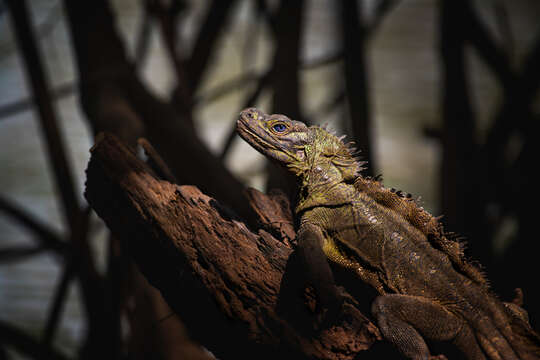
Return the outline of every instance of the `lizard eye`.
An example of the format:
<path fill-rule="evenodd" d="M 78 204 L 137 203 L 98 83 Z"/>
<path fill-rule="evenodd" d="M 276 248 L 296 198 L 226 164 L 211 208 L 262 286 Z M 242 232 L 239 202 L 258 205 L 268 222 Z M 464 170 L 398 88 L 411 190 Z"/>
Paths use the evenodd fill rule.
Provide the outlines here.
<path fill-rule="evenodd" d="M 285 124 L 281 123 L 277 123 L 272 126 L 272 127 L 274 131 L 280 133 L 284 132 L 287 128 L 287 126 Z"/>

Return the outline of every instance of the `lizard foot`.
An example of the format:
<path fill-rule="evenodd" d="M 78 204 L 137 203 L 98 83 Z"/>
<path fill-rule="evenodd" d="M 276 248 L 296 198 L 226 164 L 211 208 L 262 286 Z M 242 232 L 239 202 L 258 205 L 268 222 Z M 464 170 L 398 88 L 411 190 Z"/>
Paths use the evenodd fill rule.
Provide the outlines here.
<path fill-rule="evenodd" d="M 332 290 L 331 296 L 326 296 L 322 298 L 318 298 L 315 307 L 313 308 L 314 318 L 314 327 L 317 329 L 324 329 L 329 327 L 335 324 L 339 320 L 340 315 L 343 311 L 343 307 L 345 300 L 344 295 L 342 291 L 339 287 L 335 286 Z"/>

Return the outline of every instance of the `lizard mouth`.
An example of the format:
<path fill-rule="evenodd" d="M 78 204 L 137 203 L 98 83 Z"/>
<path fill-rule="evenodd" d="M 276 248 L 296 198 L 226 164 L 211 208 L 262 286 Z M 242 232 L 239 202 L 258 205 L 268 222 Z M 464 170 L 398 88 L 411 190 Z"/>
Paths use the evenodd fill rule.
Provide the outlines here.
<path fill-rule="evenodd" d="M 259 152 L 282 166 L 296 162 L 300 162 L 304 160 L 304 150 L 300 148 L 296 149 L 296 146 L 290 153 L 287 149 L 291 148 L 291 145 L 287 139 L 283 140 L 278 139 L 269 131 L 265 127 L 265 123 L 263 119 L 257 119 L 257 116 L 253 117 L 252 113 L 248 111 L 243 111 L 238 118 L 236 125 L 237 134 Z"/>
<path fill-rule="evenodd" d="M 250 125 L 250 119 L 245 119 L 244 116 L 240 116 L 237 121 L 237 131 L 240 137 L 241 137 L 258 151 L 266 155 L 267 155 L 269 150 L 278 150 L 278 147 L 266 140 L 260 135 L 255 131 L 254 131 Z"/>

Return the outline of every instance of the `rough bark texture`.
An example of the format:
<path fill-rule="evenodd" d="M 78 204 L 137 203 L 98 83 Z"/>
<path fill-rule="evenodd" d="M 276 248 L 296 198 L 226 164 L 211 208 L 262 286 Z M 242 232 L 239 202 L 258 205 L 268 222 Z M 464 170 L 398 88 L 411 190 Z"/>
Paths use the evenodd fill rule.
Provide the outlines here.
<path fill-rule="evenodd" d="M 160 291 L 171 307 L 184 321 L 192 336 L 221 359 L 249 356 L 266 359 L 282 356 L 301 358 L 351 359 L 360 351 L 369 348 L 379 336 L 377 328 L 360 313 L 358 303 L 349 296 L 345 302 L 340 317 L 336 322 L 318 331 L 312 331 L 312 316 L 309 305 L 312 300 L 301 284 L 302 272 L 290 243 L 294 234 L 291 218 L 279 196 L 268 197 L 253 190 L 249 190 L 249 201 L 268 231 L 262 229 L 252 230 L 215 200 L 203 194 L 195 186 L 178 186 L 156 178 L 150 169 L 113 136 L 101 134 L 97 137 L 87 172 L 86 197 L 91 205 L 116 236 L 121 239 L 124 249 L 133 256 L 144 275 Z M 281 242 L 270 233 L 283 236 Z"/>

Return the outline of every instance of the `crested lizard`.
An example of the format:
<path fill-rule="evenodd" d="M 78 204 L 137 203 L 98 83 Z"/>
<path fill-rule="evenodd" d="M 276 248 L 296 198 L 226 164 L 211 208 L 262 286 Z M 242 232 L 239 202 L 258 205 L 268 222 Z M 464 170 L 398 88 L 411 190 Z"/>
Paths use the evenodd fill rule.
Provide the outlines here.
<path fill-rule="evenodd" d="M 425 340 L 452 341 L 468 359 L 540 359 L 540 337 L 529 325 L 525 311 L 515 304 L 501 302 L 491 290 L 482 271 L 465 257 L 461 243 L 444 231 L 439 221 L 421 207 L 409 196 L 386 188 L 376 179 L 361 176 L 363 164 L 356 156 L 354 149 L 332 133 L 321 127 L 306 125 L 282 115 L 268 115 L 254 108 L 249 108 L 242 111 L 237 122 L 237 133 L 259 152 L 288 169 L 298 179 L 298 196 L 295 213 L 298 223 L 298 250 L 302 253 L 313 252 L 315 259 L 308 270 L 319 282 L 314 284 L 323 304 L 329 304 L 340 296 L 334 285 L 329 260 L 355 273 L 361 280 L 374 288 L 378 293 L 372 304 L 372 313 L 383 336 L 406 357 L 412 359 L 433 359 Z"/>

